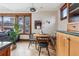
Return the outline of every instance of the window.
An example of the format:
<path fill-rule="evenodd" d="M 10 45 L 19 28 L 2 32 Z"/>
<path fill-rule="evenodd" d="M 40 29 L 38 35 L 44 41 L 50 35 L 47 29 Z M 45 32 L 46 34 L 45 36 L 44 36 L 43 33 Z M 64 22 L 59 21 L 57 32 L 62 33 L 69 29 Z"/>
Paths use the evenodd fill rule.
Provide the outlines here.
<path fill-rule="evenodd" d="M 15 23 L 15 17 L 13 17 L 3 16 L 3 29 L 4 31 L 8 30 L 13 29 L 13 27 Z"/>
<path fill-rule="evenodd" d="M 19 29 L 20 33 L 23 33 L 23 18 L 24 17 L 20 16 L 18 18 Z"/>
<path fill-rule="evenodd" d="M 30 21 L 30 16 L 24 16 L 26 17 L 20 16 L 18 18 L 19 29 L 20 33 L 23 33 L 30 34 L 30 26 L 31 28 L 30 24 L 31 26 Z"/>
<path fill-rule="evenodd" d="M 12 13 L 14 14 L 10 13 L 12 14 L 4 13 L 6 14 L 0 14 L 1 15 L 0 18 L 0 31 L 7 31 L 13 29 L 14 27 L 15 22 L 19 24 L 19 32 L 22 34 L 30 34 L 31 32 L 31 13 Z M 6 16 L 7 14 L 8 16 Z M 12 15 L 13 16 L 11 16 L 11 15 Z M 9 15 L 10 15 L 10 16 L 9 16 Z"/>
<path fill-rule="evenodd" d="M 65 3 L 61 8 L 60 10 L 61 20 L 63 20 L 67 18 L 68 8 L 67 9 L 67 4 Z"/>
<path fill-rule="evenodd" d="M 0 32 L 2 29 L 2 17 L 0 17 Z"/>
<path fill-rule="evenodd" d="M 31 17 L 27 16 L 25 18 L 25 33 L 29 34 L 30 32 L 30 18 Z"/>
<path fill-rule="evenodd" d="M 63 18 L 67 16 L 67 8 L 65 8 L 62 12 L 62 16 Z"/>

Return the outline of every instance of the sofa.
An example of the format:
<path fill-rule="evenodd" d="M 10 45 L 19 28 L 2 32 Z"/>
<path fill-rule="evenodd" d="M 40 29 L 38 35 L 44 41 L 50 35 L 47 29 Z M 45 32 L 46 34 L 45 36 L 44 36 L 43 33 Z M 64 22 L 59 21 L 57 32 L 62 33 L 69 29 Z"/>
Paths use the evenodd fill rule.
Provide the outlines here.
<path fill-rule="evenodd" d="M 0 32 L 0 41 L 11 41 L 10 38 L 9 34 L 7 33 L 9 32 Z M 19 41 L 19 35 L 16 36 L 16 41 Z"/>

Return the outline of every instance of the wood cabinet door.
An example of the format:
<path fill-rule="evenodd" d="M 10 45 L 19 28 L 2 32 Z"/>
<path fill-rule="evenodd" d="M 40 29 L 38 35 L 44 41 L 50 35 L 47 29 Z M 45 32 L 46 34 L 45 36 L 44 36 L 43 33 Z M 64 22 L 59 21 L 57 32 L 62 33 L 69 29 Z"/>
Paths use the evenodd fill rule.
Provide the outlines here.
<path fill-rule="evenodd" d="M 70 56 L 79 56 L 79 37 L 75 36 L 70 36 Z"/>
<path fill-rule="evenodd" d="M 57 47 L 57 51 L 56 51 L 58 56 L 68 56 L 69 54 L 69 42 L 67 37 L 70 36 L 63 33 L 59 33 L 58 31 L 57 36 L 57 42 L 56 40 Z"/>
<path fill-rule="evenodd" d="M 56 40 L 57 46 L 57 55 L 59 56 L 63 56 L 65 51 L 65 50 L 64 47 L 65 49 L 64 43 L 65 43 L 63 39 L 64 37 L 62 33 L 57 33 L 57 42 Z"/>
<path fill-rule="evenodd" d="M 0 56 L 10 56 L 10 47 L 6 47 L 8 48 L 4 48 L 3 50 L 0 50 Z"/>
<path fill-rule="evenodd" d="M 66 34 L 64 35 L 65 45 L 65 56 L 69 56 L 70 54 L 69 55 L 70 50 L 69 52 L 70 48 L 70 37 L 69 36 L 71 35 Z"/>

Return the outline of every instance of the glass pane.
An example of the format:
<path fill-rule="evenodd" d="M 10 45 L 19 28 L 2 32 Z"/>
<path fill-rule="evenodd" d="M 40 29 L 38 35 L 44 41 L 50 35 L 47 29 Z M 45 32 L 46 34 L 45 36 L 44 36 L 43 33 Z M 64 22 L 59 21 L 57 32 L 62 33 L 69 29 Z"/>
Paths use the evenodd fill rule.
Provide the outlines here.
<path fill-rule="evenodd" d="M 66 17 L 67 15 L 67 8 L 65 8 L 62 12 L 62 17 Z"/>
<path fill-rule="evenodd" d="M 3 18 L 3 25 L 4 31 L 8 30 L 13 29 L 15 22 L 15 17 L 11 17 L 5 16 Z"/>
<path fill-rule="evenodd" d="M 19 29 L 20 33 L 23 33 L 23 17 L 19 16 L 21 17 L 18 17 L 18 19 Z"/>
<path fill-rule="evenodd" d="M 71 22 L 79 22 L 79 14 L 78 16 L 74 16 L 70 18 Z"/>
<path fill-rule="evenodd" d="M 25 18 L 25 32 L 29 34 L 30 32 L 30 18 L 31 17 L 27 16 Z"/>
<path fill-rule="evenodd" d="M 0 17 L 0 27 L 2 24 L 2 17 Z"/>
<path fill-rule="evenodd" d="M 3 25 L 6 26 L 14 26 L 15 20 L 14 21 L 15 17 L 3 17 Z"/>
<path fill-rule="evenodd" d="M 2 17 L 0 17 L 0 32 L 2 29 Z"/>

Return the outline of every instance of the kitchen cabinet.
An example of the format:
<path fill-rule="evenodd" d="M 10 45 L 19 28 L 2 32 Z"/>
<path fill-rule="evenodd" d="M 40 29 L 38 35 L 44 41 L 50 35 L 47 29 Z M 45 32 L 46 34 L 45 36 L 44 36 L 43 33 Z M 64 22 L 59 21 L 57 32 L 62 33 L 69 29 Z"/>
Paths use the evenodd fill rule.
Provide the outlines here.
<path fill-rule="evenodd" d="M 70 36 L 70 56 L 79 56 L 79 37 L 75 36 Z"/>
<path fill-rule="evenodd" d="M 79 31 L 79 27 L 78 29 L 79 25 L 79 3 L 68 3 L 68 8 L 69 6 L 68 11 L 68 16 L 69 14 L 68 19 L 68 23 L 67 30 L 71 32 Z"/>
<path fill-rule="evenodd" d="M 10 42 L 0 42 L 0 56 L 10 56 L 11 52 L 11 48 L 10 48 L 12 43 Z"/>
<path fill-rule="evenodd" d="M 68 44 L 69 46 L 69 41 L 66 39 L 68 39 L 68 35 L 65 35 L 67 34 L 57 32 L 56 38 L 57 36 L 56 45 L 57 49 L 56 52 L 58 56 L 65 56 L 69 55 L 68 50 L 69 52 L 69 48 Z"/>
<path fill-rule="evenodd" d="M 74 22 L 76 23 L 72 22 L 74 23 L 69 23 L 68 26 L 68 31 L 70 32 L 79 31 L 79 22 Z"/>
<path fill-rule="evenodd" d="M 57 55 L 61 55 L 60 56 L 64 55 L 64 45 L 63 34 L 61 33 L 57 33 L 57 43 L 56 41 L 57 45 Z"/>
<path fill-rule="evenodd" d="M 7 47 L 1 50 L 0 51 L 0 56 L 10 56 L 10 47 Z"/>
<path fill-rule="evenodd" d="M 56 52 L 57 56 L 79 56 L 79 37 L 78 36 L 70 35 L 72 34 L 67 34 L 59 32 L 57 32 L 56 37 L 57 38 L 56 43 Z"/>

